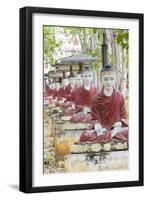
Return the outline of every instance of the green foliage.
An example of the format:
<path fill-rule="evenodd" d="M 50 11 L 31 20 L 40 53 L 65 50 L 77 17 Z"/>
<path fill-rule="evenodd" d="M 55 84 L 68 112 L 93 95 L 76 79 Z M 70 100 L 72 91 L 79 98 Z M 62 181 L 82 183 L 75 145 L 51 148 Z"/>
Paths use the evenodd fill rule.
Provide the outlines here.
<path fill-rule="evenodd" d="M 128 69 L 129 59 L 128 60 L 129 46 L 129 31 L 127 30 L 118 30 L 116 31 L 117 37 L 117 41 L 118 45 L 121 45 L 119 46 L 126 49 L 126 69 Z"/>
<path fill-rule="evenodd" d="M 91 63 L 91 65 L 93 69 L 97 69 L 97 68 L 101 67 L 102 63 L 102 55 L 101 46 L 103 42 L 103 29 L 91 28 L 72 27 L 71 27 L 64 27 L 64 31 L 66 35 L 70 38 L 72 38 L 74 36 L 78 36 L 81 45 L 82 51 L 78 53 L 84 53 L 88 55 L 90 55 L 97 58 L 97 61 L 93 63 Z M 93 36 L 96 36 L 98 41 L 98 44 L 96 48 L 92 49 L 91 45 Z"/>
<path fill-rule="evenodd" d="M 56 40 L 56 36 L 61 33 L 65 35 L 66 41 L 70 42 L 71 43 L 74 36 L 78 37 L 81 45 L 81 52 L 74 52 L 77 53 L 83 53 L 97 58 L 96 62 L 91 63 L 92 68 L 95 69 L 101 68 L 102 64 L 102 51 L 103 37 L 104 29 L 91 28 L 73 27 L 60 27 L 48 26 L 44 26 L 43 30 L 44 32 L 44 57 L 45 61 L 50 63 L 51 65 L 55 63 L 55 50 L 59 51 L 62 56 L 61 47 L 64 42 L 65 41 L 59 41 Z M 127 68 L 128 66 L 128 61 L 129 35 L 129 31 L 125 30 L 115 30 L 114 32 L 116 35 L 117 44 L 121 47 L 126 48 L 127 64 Z M 109 59 L 112 65 L 114 65 L 115 61 L 114 55 L 113 54 L 111 49 L 109 52 Z M 93 48 L 92 42 L 93 38 L 97 38 L 97 42 L 95 47 Z"/>
<path fill-rule="evenodd" d="M 61 42 L 57 42 L 55 36 L 57 29 L 56 31 L 56 27 L 46 26 L 43 27 L 44 39 L 44 58 L 47 64 L 49 62 L 50 64 L 54 64 L 55 61 L 54 58 L 55 49 L 60 47 L 62 43 Z"/>
<path fill-rule="evenodd" d="M 129 42 L 128 44 L 129 36 L 129 32 L 127 31 L 122 30 L 118 30 L 117 32 L 116 30 L 117 36 L 117 43 L 123 47 L 124 48 L 128 49 L 129 47 Z"/>

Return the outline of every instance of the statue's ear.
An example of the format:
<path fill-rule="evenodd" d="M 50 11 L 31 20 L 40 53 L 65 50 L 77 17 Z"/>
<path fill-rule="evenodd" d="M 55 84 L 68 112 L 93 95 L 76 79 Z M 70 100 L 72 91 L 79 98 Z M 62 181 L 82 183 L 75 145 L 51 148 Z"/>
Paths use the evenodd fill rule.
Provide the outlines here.
<path fill-rule="evenodd" d="M 100 82 L 99 92 L 100 90 L 101 92 L 104 88 Z"/>
<path fill-rule="evenodd" d="M 99 91 L 103 90 L 102 81 L 102 76 L 100 74 L 100 80 L 99 87 Z"/>
<path fill-rule="evenodd" d="M 118 90 L 117 81 L 115 79 L 115 83 L 114 88 L 116 90 Z"/>

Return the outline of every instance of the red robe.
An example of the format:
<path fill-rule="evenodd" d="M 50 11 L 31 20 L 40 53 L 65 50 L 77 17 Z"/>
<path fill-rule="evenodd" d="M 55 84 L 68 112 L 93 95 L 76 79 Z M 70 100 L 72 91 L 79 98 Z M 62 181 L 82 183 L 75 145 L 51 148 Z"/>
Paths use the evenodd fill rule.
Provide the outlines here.
<path fill-rule="evenodd" d="M 48 96 L 52 96 L 53 93 L 53 89 L 49 88 L 49 86 L 47 84 L 45 90 L 46 88 L 46 95 Z"/>
<path fill-rule="evenodd" d="M 66 88 L 66 97 L 67 101 L 70 101 L 70 97 L 72 92 L 75 88 L 75 87 L 72 88 L 69 84 Z"/>
<path fill-rule="evenodd" d="M 95 120 L 101 124 L 103 128 L 111 129 L 114 123 L 120 121 L 121 121 L 123 126 L 128 126 L 127 118 L 126 115 L 125 104 L 123 95 L 119 92 L 114 90 L 112 95 L 110 96 L 109 97 L 104 95 L 103 91 L 99 92 L 95 97 L 92 102 L 92 103 L 91 109 L 92 119 Z"/>
<path fill-rule="evenodd" d="M 77 110 L 77 112 L 82 111 L 84 107 L 91 107 L 92 99 L 96 94 L 97 90 L 95 86 L 91 87 L 91 89 L 90 90 L 86 90 L 83 86 L 81 87 L 79 87 L 72 91 L 71 96 L 71 101 L 74 102 Z"/>
<path fill-rule="evenodd" d="M 58 92 L 55 88 L 52 92 L 52 95 L 53 99 L 58 98 Z"/>
<path fill-rule="evenodd" d="M 58 97 L 61 98 L 67 98 L 68 94 L 66 87 L 64 88 L 60 88 L 60 90 L 58 92 Z"/>
<path fill-rule="evenodd" d="M 67 86 L 66 86 L 65 90 L 66 88 L 66 94 L 69 95 L 71 90 L 71 86 L 69 85 Z"/>

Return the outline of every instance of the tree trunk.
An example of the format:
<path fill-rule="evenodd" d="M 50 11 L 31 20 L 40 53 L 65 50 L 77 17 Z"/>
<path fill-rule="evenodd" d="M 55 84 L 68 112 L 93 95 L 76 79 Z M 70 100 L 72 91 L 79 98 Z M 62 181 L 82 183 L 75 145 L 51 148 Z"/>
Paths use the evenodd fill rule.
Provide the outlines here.
<path fill-rule="evenodd" d="M 98 29 L 96 32 L 91 35 L 90 40 L 90 51 L 92 51 L 98 48 Z"/>
<path fill-rule="evenodd" d="M 105 30 L 103 34 L 103 38 L 102 51 L 102 66 L 103 66 L 107 64 L 109 64 L 108 51 L 107 37 L 106 30 Z"/>
<path fill-rule="evenodd" d="M 111 42 L 111 55 L 112 55 L 111 59 L 111 63 L 114 67 L 114 41 L 113 34 L 113 30 L 110 30 L 110 34 Z"/>
<path fill-rule="evenodd" d="M 80 34 L 80 33 L 78 33 L 78 36 L 80 41 L 82 52 L 83 54 L 84 52 L 83 42 Z"/>
<path fill-rule="evenodd" d="M 119 87 L 119 81 L 120 83 L 119 79 L 120 81 L 119 75 L 120 63 L 119 50 L 117 42 L 117 36 L 114 32 L 113 30 L 113 36 L 114 50 L 114 68 L 116 72 L 116 86 L 117 88 L 116 89 L 120 88 Z"/>
<path fill-rule="evenodd" d="M 126 69 L 126 49 L 122 47 L 122 69 L 121 84 L 121 91 L 125 98 L 126 94 L 126 74 L 127 76 Z"/>

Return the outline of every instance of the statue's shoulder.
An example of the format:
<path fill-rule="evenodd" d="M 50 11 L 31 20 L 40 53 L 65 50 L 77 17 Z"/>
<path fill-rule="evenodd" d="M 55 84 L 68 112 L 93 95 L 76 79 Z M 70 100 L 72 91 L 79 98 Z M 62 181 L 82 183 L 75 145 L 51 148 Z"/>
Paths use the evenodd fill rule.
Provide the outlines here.
<path fill-rule="evenodd" d="M 76 87 L 75 86 L 74 91 L 78 91 L 81 90 L 81 87 Z"/>
<path fill-rule="evenodd" d="M 124 98 L 123 94 L 119 91 L 115 91 L 117 96 L 117 98 L 121 99 L 119 100 L 123 99 L 124 99 Z"/>
<path fill-rule="evenodd" d="M 95 102 L 98 100 L 101 94 L 100 90 L 99 92 L 98 90 L 94 96 L 93 95 L 92 101 Z"/>

